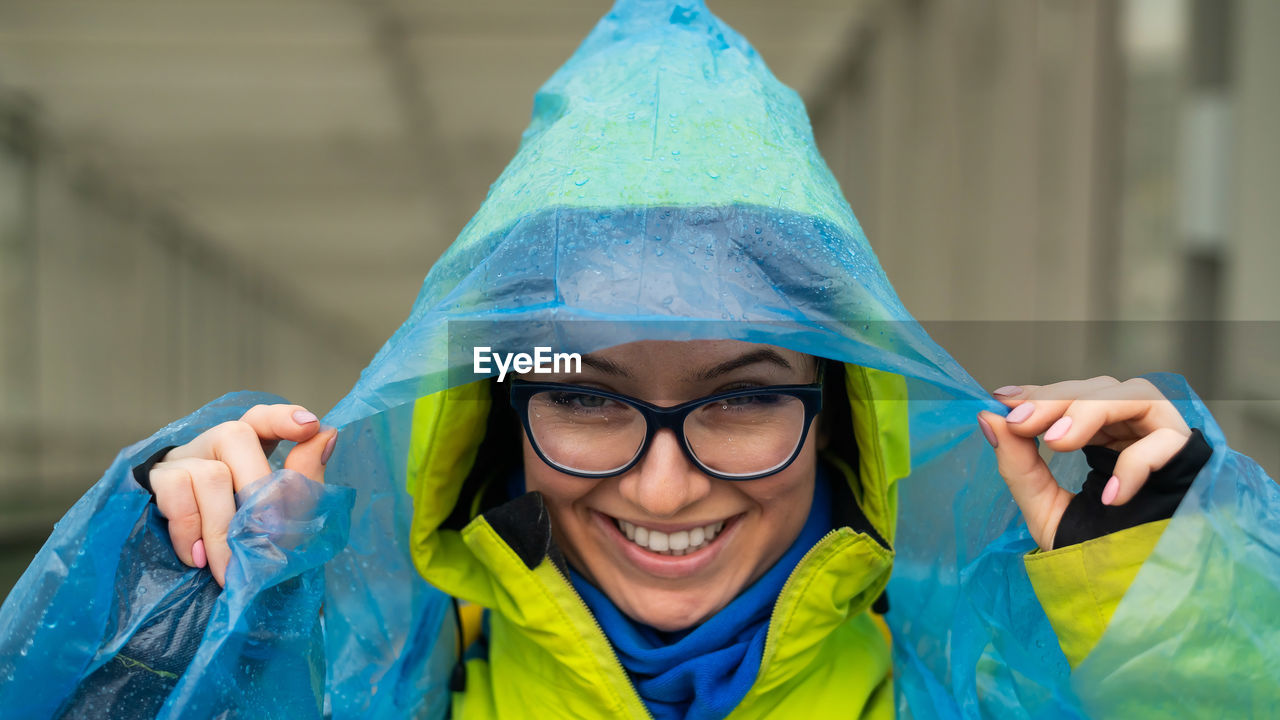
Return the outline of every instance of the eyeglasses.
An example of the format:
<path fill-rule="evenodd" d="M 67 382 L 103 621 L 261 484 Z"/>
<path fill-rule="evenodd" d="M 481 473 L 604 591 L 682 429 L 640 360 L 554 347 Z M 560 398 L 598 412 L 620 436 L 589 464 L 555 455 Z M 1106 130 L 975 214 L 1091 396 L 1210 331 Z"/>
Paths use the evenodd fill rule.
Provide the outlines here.
<path fill-rule="evenodd" d="M 589 478 L 603 478 L 623 474 L 640 461 L 657 431 L 666 428 L 675 432 L 687 457 L 703 472 L 718 479 L 742 481 L 762 478 L 784 470 L 798 456 L 814 417 L 822 408 L 821 374 L 815 384 L 754 387 L 714 394 L 671 407 L 660 407 L 636 398 L 594 388 L 568 384 L 511 381 L 510 399 L 538 456 L 551 467 L 568 474 Z"/>

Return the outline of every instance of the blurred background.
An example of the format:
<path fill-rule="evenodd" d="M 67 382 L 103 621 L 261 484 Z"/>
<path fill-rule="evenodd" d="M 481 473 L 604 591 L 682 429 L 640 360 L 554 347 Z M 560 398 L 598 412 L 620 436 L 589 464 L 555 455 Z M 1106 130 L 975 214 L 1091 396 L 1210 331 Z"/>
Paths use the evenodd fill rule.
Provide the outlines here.
<path fill-rule="evenodd" d="M 231 389 L 267 389 L 321 412 L 334 405 L 405 316 L 428 268 L 464 225 L 517 147 L 536 88 L 563 62 L 608 7 L 606 0 L 419 2 L 411 0 L 112 0 L 0 0 L 0 597 L 8 590 L 65 509 L 93 483 L 121 448 Z M 752 41 L 778 76 L 805 97 L 817 140 L 908 309 L 987 387 L 1106 373 L 1122 377 L 1154 370 L 1183 372 L 1208 401 L 1235 447 L 1280 472 L 1280 204 L 1280 1 L 1253 0 L 712 0 L 710 8 Z"/>

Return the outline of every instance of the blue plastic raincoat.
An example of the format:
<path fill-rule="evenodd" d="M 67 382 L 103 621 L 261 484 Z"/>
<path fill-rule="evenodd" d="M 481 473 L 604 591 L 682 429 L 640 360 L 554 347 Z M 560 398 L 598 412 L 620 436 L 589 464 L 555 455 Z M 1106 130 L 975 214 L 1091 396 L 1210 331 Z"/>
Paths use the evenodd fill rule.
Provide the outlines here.
<path fill-rule="evenodd" d="M 458 650 L 450 599 L 417 575 L 410 541 L 413 501 L 407 489 L 417 399 L 474 381 L 472 347 L 522 351 L 541 345 L 583 353 L 637 339 L 725 338 L 773 344 L 902 377 L 910 466 L 902 468 L 890 595 L 895 705 L 899 714 L 923 717 L 1028 717 L 1131 716 L 1136 707 L 1248 717 L 1280 703 L 1280 490 L 1252 461 L 1232 451 L 1199 399 L 1176 377 L 1155 378 L 1193 427 L 1201 428 L 1215 451 L 1119 605 L 1099 643 L 1072 671 L 1029 581 L 1024 555 L 1034 547 L 974 421 L 977 410 L 1004 411 L 903 309 L 815 145 L 801 99 L 776 80 L 749 44 L 695 1 L 621 0 L 539 93 L 520 149 L 475 216 L 428 275 L 409 317 L 325 421 L 342 429 L 324 487 L 282 470 L 242 491 L 230 535 L 234 558 L 221 594 L 205 572 L 184 567 L 170 551 L 164 523 L 129 471 L 158 448 L 183 442 L 270 396 L 228 395 L 126 450 L 63 520 L 0 610 L 0 705 L 6 717 L 443 717 Z M 1053 469 L 1063 478 L 1084 478 L 1080 458 L 1065 457 Z M 1170 687 L 1183 694 L 1169 708 Z"/>

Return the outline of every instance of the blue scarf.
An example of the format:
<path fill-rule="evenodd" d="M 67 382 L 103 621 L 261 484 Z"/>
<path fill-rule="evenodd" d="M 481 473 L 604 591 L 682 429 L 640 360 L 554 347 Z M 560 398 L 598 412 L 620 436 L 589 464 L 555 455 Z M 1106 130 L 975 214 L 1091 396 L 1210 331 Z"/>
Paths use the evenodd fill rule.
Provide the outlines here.
<path fill-rule="evenodd" d="M 831 529 L 830 493 L 825 474 L 820 468 L 815 481 L 815 494 L 809 517 L 795 542 L 770 570 L 712 617 L 696 627 L 668 634 L 637 622 L 620 612 L 607 596 L 571 569 L 570 576 L 572 583 L 599 622 L 650 713 L 659 720 L 717 720 L 728 715 L 745 696 L 754 682 L 761 662 L 771 611 L 783 586 L 803 555 Z"/>

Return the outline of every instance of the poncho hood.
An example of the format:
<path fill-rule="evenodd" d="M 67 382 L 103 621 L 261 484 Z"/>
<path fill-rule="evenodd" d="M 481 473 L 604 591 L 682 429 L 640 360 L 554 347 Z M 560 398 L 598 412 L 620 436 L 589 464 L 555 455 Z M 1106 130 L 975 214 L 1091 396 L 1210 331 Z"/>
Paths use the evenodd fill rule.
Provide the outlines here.
<path fill-rule="evenodd" d="M 469 380 L 475 345 L 514 352 L 548 344 L 558 351 L 587 351 L 638 339 L 728 338 L 764 342 L 919 377 L 959 392 L 976 391 L 970 377 L 924 334 L 899 302 L 836 182 L 817 150 L 803 103 L 796 93 L 779 82 L 750 45 L 698 2 L 623 0 L 600 22 L 573 56 L 536 94 L 531 123 L 516 155 L 458 238 L 432 269 L 406 322 L 389 341 L 331 416 L 342 424 Z"/>

